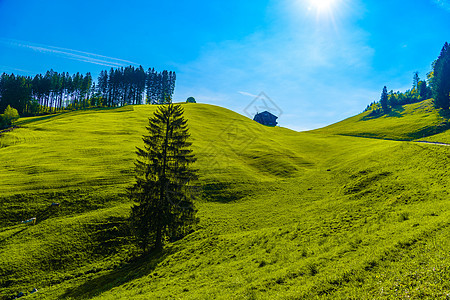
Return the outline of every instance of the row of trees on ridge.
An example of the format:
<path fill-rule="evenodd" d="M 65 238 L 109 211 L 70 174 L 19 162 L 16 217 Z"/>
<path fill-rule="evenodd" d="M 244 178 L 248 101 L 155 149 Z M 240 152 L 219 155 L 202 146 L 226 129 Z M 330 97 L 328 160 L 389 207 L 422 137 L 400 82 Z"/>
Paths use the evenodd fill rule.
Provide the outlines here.
<path fill-rule="evenodd" d="M 0 79 L 0 111 L 5 110 L 8 105 L 17 109 L 21 116 L 30 116 L 59 111 L 66 109 L 83 109 L 89 107 L 115 107 L 130 104 L 158 104 L 163 103 L 165 98 L 170 98 L 174 93 L 176 76 L 175 72 L 169 71 L 158 72 L 153 68 L 146 71 L 141 67 L 128 66 L 107 71 L 101 71 L 96 84 L 89 72 L 84 75 L 79 73 L 71 75 L 67 72 L 59 73 L 49 69 L 44 75 L 40 74 L 33 77 L 2 73 Z"/>

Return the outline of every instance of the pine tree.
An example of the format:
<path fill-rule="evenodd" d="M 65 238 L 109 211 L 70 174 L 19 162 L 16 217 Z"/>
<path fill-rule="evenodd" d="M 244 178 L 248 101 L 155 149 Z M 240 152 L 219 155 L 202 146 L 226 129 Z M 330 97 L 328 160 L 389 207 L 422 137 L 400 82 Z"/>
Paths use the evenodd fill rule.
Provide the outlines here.
<path fill-rule="evenodd" d="M 108 73 L 105 69 L 104 71 L 101 71 L 97 81 L 98 82 L 97 87 L 99 94 L 103 101 L 102 105 L 105 106 L 107 105 L 106 100 L 108 97 Z"/>
<path fill-rule="evenodd" d="M 387 113 L 389 111 L 388 102 L 388 95 L 387 88 L 388 87 L 384 86 L 381 96 L 380 103 L 384 113 Z"/>
<path fill-rule="evenodd" d="M 447 41 L 444 45 L 438 58 L 434 63 L 433 70 L 434 77 L 432 82 L 433 86 L 434 101 L 436 106 L 440 108 L 448 109 L 450 105 L 450 47 Z"/>
<path fill-rule="evenodd" d="M 197 178 L 196 170 L 192 169 L 191 165 L 196 160 L 190 148 L 191 143 L 187 141 L 189 137 L 187 122 L 183 116 L 183 110 L 181 106 L 170 103 L 160 106 L 149 121 L 148 129 L 148 135 L 143 137 L 144 149 L 138 148 L 136 153 L 138 157 L 135 167 L 135 174 L 136 182 L 128 191 L 130 199 L 136 203 L 132 208 L 130 223 L 139 246 L 146 252 L 151 249 L 162 249 L 164 241 L 178 238 L 188 233 L 196 221 L 195 215 L 196 211 L 193 202 L 193 183 Z"/>
<path fill-rule="evenodd" d="M 416 89 L 418 88 L 418 84 L 420 80 L 419 75 L 418 76 L 419 72 L 415 71 L 417 72 L 414 72 L 413 81 L 413 90 L 414 88 Z"/>
<path fill-rule="evenodd" d="M 170 91 L 170 90 L 169 72 L 166 70 L 165 70 L 161 73 L 161 89 L 160 100 L 159 104 L 166 104 L 165 100 L 169 98 L 171 96 Z"/>
<path fill-rule="evenodd" d="M 154 69 L 151 69 L 149 68 L 146 75 L 146 104 L 153 104 L 153 95 L 154 89 L 153 91 L 154 79 Z"/>
<path fill-rule="evenodd" d="M 418 84 L 418 92 L 421 100 L 428 99 L 429 90 L 426 81 L 419 81 Z"/>
<path fill-rule="evenodd" d="M 137 82 L 136 99 L 136 103 L 134 104 L 142 104 L 143 95 L 145 91 L 146 79 L 146 74 L 144 68 L 141 66 L 138 67 L 140 68 L 136 70 Z"/>

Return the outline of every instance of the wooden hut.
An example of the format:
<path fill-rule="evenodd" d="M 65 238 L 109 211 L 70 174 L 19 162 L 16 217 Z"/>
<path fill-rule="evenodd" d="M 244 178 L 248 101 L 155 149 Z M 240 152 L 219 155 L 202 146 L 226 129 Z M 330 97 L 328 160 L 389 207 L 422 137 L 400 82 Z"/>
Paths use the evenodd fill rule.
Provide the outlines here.
<path fill-rule="evenodd" d="M 257 113 L 255 116 L 253 120 L 263 125 L 267 126 L 271 126 L 273 127 L 277 125 L 278 124 L 276 120 L 279 118 L 267 111 L 263 111 L 265 112 Z"/>

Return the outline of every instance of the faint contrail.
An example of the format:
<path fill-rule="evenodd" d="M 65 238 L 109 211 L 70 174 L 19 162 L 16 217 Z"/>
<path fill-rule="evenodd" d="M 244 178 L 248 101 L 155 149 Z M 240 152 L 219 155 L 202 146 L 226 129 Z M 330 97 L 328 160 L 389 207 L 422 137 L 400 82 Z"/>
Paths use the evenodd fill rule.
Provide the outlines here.
<path fill-rule="evenodd" d="M 259 96 L 257 95 L 256 95 L 246 92 L 242 91 L 238 91 L 239 94 L 252 97 L 255 98 Z"/>
<path fill-rule="evenodd" d="M 4 73 L 2 72 L 10 71 L 26 73 L 32 74 L 35 73 L 27 70 L 17 68 L 4 65 L 0 65 L 0 74 Z"/>
<path fill-rule="evenodd" d="M 25 48 L 29 49 L 43 53 L 53 54 L 61 57 L 75 60 L 94 64 L 112 67 L 119 67 L 127 65 L 137 65 L 139 64 L 130 61 L 101 55 L 77 50 L 40 44 L 37 44 L 28 42 L 9 39 L 4 39 L 0 38 L 0 42 L 7 45 L 17 47 Z"/>

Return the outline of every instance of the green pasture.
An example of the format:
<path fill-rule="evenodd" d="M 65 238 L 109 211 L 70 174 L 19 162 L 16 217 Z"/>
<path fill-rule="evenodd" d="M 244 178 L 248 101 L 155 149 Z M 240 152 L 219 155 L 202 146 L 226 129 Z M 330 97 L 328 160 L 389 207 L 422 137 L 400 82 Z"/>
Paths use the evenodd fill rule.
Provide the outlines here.
<path fill-rule="evenodd" d="M 334 134 L 363 137 L 374 138 L 398 140 L 413 140 L 420 139 L 443 132 L 450 128 L 448 121 L 449 117 L 447 112 L 434 107 L 432 98 L 418 103 L 395 107 L 387 114 L 380 116 L 374 115 L 372 110 L 365 112 L 328 126 L 314 131 L 323 134 Z"/>
<path fill-rule="evenodd" d="M 116 109 L 97 109 L 40 117 L 19 119 L 19 128 L 0 136 L 0 296 L 8 300 L 21 291 L 30 299 L 361 299 L 448 299 L 450 292 L 449 191 L 450 149 L 443 146 L 385 139 L 414 140 L 443 129 L 445 116 L 433 109 L 430 100 L 396 109 L 391 115 L 370 119 L 365 113 L 319 130 L 301 133 L 278 127 L 266 127 L 227 109 L 205 104 L 184 104 L 200 176 L 202 194 L 196 201 L 200 222 L 196 231 L 184 238 L 168 245 L 163 252 L 142 256 L 131 240 L 126 221 L 131 205 L 124 190 L 133 183 L 134 148 L 142 146 L 141 139 L 154 106 L 128 106 Z M 38 217 L 36 226 L 19 223 L 31 217 Z M 29 294 L 36 287 L 37 293 Z"/>

